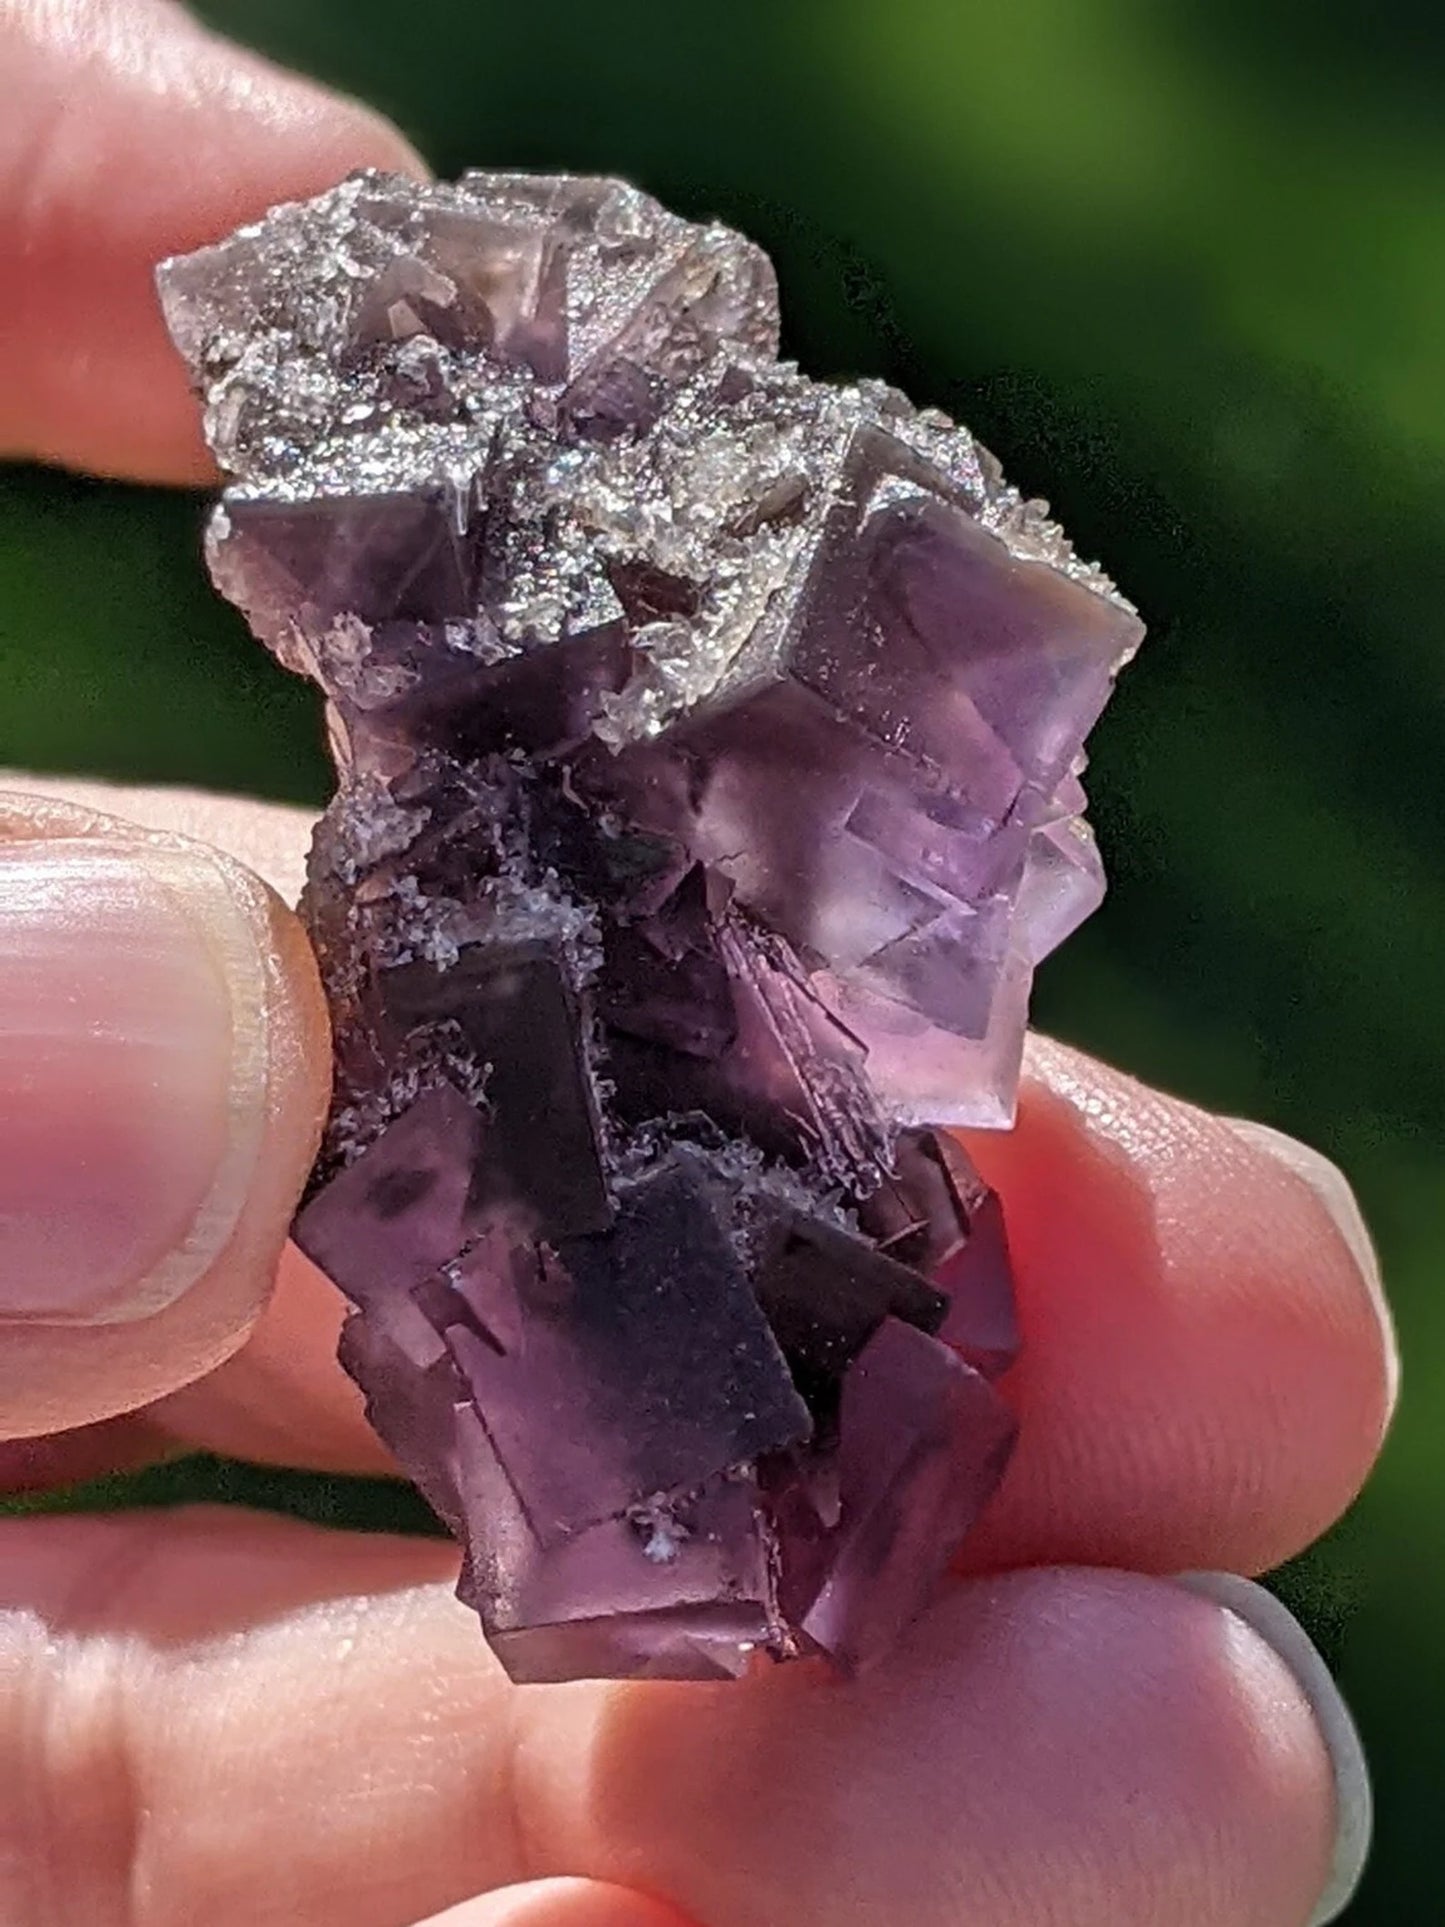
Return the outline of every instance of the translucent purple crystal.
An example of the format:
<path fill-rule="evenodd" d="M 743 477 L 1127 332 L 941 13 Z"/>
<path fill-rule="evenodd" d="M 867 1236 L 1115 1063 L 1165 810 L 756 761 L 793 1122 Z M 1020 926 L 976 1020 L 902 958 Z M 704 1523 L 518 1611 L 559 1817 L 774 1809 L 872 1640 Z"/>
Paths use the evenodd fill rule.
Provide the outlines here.
<path fill-rule="evenodd" d="M 723 226 L 689 224 L 617 181 L 489 173 L 434 188 L 369 173 L 160 270 L 166 317 L 204 398 L 209 441 L 231 478 L 208 535 L 213 575 L 280 659 L 324 688 L 341 789 L 317 831 L 305 904 L 335 1018 L 336 1096 L 296 1239 L 353 1301 L 340 1350 L 379 1431 L 464 1547 L 461 1587 L 514 1678 L 735 1676 L 755 1658 L 824 1653 L 849 1670 L 879 1658 L 918 1612 L 1003 1473 L 1015 1426 L 995 1383 L 1019 1349 L 1002 1212 L 945 1126 L 1010 1122 L 1032 970 L 1097 904 L 1104 885 L 1079 786 L 1084 740 L 1142 632 L 1131 609 L 963 430 L 876 382 L 825 387 L 778 360 L 774 278 L 763 254 Z"/>

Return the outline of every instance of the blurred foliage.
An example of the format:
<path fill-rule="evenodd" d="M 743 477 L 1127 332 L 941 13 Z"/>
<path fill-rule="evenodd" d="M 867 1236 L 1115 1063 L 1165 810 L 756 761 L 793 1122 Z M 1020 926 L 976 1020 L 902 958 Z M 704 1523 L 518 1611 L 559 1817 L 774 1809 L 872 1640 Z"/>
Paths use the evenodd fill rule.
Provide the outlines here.
<path fill-rule="evenodd" d="M 1380 1812 L 1376 1856 L 1351 1927 L 1437 1918 L 1437 1818 L 1445 1797 L 1445 1545 L 1437 1418 L 1445 1403 L 1445 1140 L 1445 662 L 1439 618 L 1445 470 L 1445 21 L 1436 9 L 1330 0 L 1033 0 L 1018 8 L 965 0 L 794 0 L 511 7 L 479 0 L 210 0 L 213 22 L 390 110 L 443 173 L 490 162 L 624 173 L 683 211 L 730 218 L 773 252 L 784 291 L 788 348 L 814 373 L 878 372 L 971 424 L 1021 485 L 1047 492 L 1082 551 L 1102 557 L 1150 619 L 1152 639 L 1095 741 L 1091 794 L 1114 885 L 1108 908 L 1044 973 L 1036 1012 L 1043 1025 L 1216 1108 L 1260 1115 L 1330 1151 L 1354 1177 L 1377 1233 L 1402 1332 L 1409 1389 L 1382 1470 L 1347 1522 L 1278 1581 L 1336 1663 L 1374 1759 Z M 18 470 L 0 477 L 0 761 L 321 798 L 326 772 L 309 694 L 280 676 L 203 586 L 195 502 Z M 382 1523 L 372 1494 L 248 1484 L 242 1473 L 154 1477 L 141 1497 L 216 1490 Z"/>
<path fill-rule="evenodd" d="M 397 1479 L 310 1473 L 196 1454 L 152 1464 L 139 1472 L 80 1482 L 58 1492 L 40 1492 L 6 1500 L 3 1510 L 11 1514 L 133 1510 L 220 1503 L 265 1509 L 337 1529 L 445 1537 L 445 1530 L 418 1491 Z"/>

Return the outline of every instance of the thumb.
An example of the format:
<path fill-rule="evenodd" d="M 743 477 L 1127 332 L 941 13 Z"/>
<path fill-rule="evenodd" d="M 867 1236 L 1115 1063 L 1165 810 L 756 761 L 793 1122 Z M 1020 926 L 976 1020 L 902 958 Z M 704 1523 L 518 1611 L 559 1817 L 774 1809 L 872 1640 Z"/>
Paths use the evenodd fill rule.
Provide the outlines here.
<path fill-rule="evenodd" d="M 261 881 L 227 855 L 174 833 L 147 830 L 69 802 L 0 793 L 0 1437 L 19 1438 L 82 1425 L 143 1405 L 212 1369 L 241 1345 L 264 1306 L 289 1219 L 317 1142 L 328 1086 L 327 1026 L 314 961 L 299 922 Z"/>

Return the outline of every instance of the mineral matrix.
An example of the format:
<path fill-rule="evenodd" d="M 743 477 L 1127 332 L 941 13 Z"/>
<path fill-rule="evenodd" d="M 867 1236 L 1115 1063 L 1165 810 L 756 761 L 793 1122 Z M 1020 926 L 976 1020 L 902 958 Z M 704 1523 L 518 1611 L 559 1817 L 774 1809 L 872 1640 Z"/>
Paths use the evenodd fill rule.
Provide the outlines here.
<path fill-rule="evenodd" d="M 1019 1346 L 1001 1211 L 948 1127 L 1010 1122 L 1032 969 L 1099 901 L 1104 879 L 1082 812 L 1082 744 L 1142 631 L 1131 609 L 964 430 L 877 382 L 824 386 L 778 360 L 774 277 L 764 254 L 724 226 L 689 224 L 619 181 L 477 172 L 448 187 L 367 173 L 159 270 L 167 321 L 204 397 L 207 436 L 230 480 L 207 537 L 213 577 L 281 660 L 323 687 L 341 788 L 317 830 L 304 903 L 335 1021 L 335 1101 L 295 1238 L 352 1301 L 341 1350 L 380 1434 L 463 1545 L 461 1587 L 513 1678 L 736 1676 L 758 1656 L 828 1655 L 845 1671 L 874 1663 L 916 1614 L 1002 1475 L 1016 1427 L 994 1384 Z"/>

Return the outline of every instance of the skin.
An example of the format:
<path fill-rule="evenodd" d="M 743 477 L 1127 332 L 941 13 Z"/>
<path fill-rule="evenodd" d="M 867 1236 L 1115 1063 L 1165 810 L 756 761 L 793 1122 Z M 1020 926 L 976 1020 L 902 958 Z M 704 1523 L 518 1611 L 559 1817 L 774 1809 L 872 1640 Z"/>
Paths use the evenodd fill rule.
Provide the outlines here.
<path fill-rule="evenodd" d="M 999 1499 L 946 1592 L 880 1672 L 846 1689 L 801 1666 L 727 1686 L 509 1687 L 451 1594 L 455 1560 L 439 1545 L 341 1534 L 237 1511 L 0 1520 L 0 1785 L 0 1918 L 24 1927 L 83 1921 L 96 1927 L 403 1927 L 818 1927 L 1302 1927 L 1324 1883 L 1335 1823 L 1329 1761 L 1310 1709 L 1285 1664 L 1239 1619 L 1165 1576 L 1187 1567 L 1259 1572 L 1309 1544 L 1350 1502 L 1380 1449 L 1397 1378 L 1388 1319 L 1357 1245 L 1309 1182 L 1258 1138 L 1054 1043 L 1031 1040 L 1017 1131 L 969 1143 L 1009 1214 L 1027 1351 L 1008 1389 L 1022 1414 L 1022 1444 Z M 150 293 L 150 264 L 366 164 L 421 168 L 402 138 L 372 115 L 214 40 L 177 11 L 135 0 L 0 1 L 0 281 L 19 295 L 0 305 L 0 449 L 178 483 L 207 478 L 196 417 Z M 0 849 L 46 839 L 197 839 L 228 865 L 265 954 L 266 1078 L 262 1138 L 227 1235 L 180 1299 L 129 1325 L 0 1325 L 0 1482 L 32 1488 L 194 1445 L 295 1465 L 376 1471 L 386 1464 L 334 1359 L 338 1295 L 283 1239 L 326 1102 L 327 1030 L 309 950 L 291 911 L 310 824 L 303 813 L 235 799 L 11 777 L 0 803 Z M 62 1186 L 72 1148 L 44 1102 Z M 108 191 L 120 155 L 129 189 Z"/>

